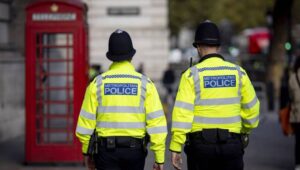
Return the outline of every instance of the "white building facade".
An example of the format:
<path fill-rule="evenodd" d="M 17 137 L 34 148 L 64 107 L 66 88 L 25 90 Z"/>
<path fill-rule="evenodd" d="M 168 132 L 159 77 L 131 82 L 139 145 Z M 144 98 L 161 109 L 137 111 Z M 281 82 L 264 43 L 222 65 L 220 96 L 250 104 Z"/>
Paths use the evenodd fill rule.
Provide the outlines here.
<path fill-rule="evenodd" d="M 108 49 L 108 40 L 111 33 L 117 29 L 122 29 L 127 31 L 131 36 L 134 47 L 137 51 L 137 52 L 133 59 L 133 63 L 137 68 L 142 62 L 144 66 L 144 74 L 155 80 L 159 80 L 167 65 L 169 50 L 169 43 L 168 39 L 169 35 L 168 26 L 168 7 L 167 0 L 84 0 L 88 7 L 89 38 L 89 48 L 90 64 L 100 64 L 106 71 L 111 63 L 106 57 L 106 53 Z"/>

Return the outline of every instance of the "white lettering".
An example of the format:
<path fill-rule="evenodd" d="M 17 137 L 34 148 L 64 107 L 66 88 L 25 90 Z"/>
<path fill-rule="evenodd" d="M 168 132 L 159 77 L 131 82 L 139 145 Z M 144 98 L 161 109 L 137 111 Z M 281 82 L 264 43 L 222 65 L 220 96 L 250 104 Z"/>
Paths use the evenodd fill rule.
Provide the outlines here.
<path fill-rule="evenodd" d="M 132 94 L 136 95 L 137 93 L 137 88 L 132 88 Z"/>
<path fill-rule="evenodd" d="M 210 81 L 210 86 L 212 87 L 216 87 L 217 83 L 216 81 Z"/>
<path fill-rule="evenodd" d="M 231 86 L 234 87 L 235 85 L 235 80 L 231 80 Z"/>
<path fill-rule="evenodd" d="M 206 88 L 208 86 L 210 82 L 208 81 L 204 81 L 205 85 Z"/>
<path fill-rule="evenodd" d="M 76 14 L 74 13 L 53 13 L 55 14 L 49 13 L 36 13 L 32 15 L 32 20 L 35 21 L 72 21 L 76 20 Z"/>
<path fill-rule="evenodd" d="M 112 88 L 110 89 L 112 94 L 116 94 L 117 93 L 117 89 L 116 88 Z"/>
<path fill-rule="evenodd" d="M 126 95 L 131 94 L 132 94 L 131 91 L 133 89 L 129 88 L 125 88 L 125 94 L 128 94 Z"/>
<path fill-rule="evenodd" d="M 105 94 L 110 93 L 110 88 L 105 88 Z"/>
<path fill-rule="evenodd" d="M 224 80 L 224 84 L 226 87 L 230 86 L 231 81 L 229 80 Z"/>

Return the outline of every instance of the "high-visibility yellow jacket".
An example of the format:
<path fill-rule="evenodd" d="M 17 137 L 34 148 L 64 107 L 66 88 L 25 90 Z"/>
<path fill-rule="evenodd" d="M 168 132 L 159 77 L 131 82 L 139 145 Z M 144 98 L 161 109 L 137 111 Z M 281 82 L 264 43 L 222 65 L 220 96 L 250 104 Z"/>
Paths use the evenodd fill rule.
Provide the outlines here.
<path fill-rule="evenodd" d="M 215 54 L 209 54 L 211 55 L 204 56 L 200 62 L 183 73 L 180 82 L 175 104 L 172 115 L 172 137 L 170 146 L 170 150 L 178 152 L 181 152 L 182 145 L 186 140 L 186 134 L 190 132 L 196 132 L 205 129 L 219 128 L 220 129 L 227 129 L 231 132 L 238 133 L 250 133 L 250 130 L 258 126 L 259 120 L 259 102 L 256 96 L 255 91 L 244 69 L 237 65 L 224 61 L 222 56 Z"/>
<path fill-rule="evenodd" d="M 82 152 L 86 154 L 90 137 L 96 127 L 97 135 L 102 137 L 117 136 L 129 136 L 137 138 L 143 138 L 148 132 L 151 144 L 150 149 L 154 152 L 157 163 L 164 163 L 165 146 L 165 142 L 167 134 L 166 119 L 162 107 L 158 93 L 154 84 L 150 79 L 136 71 L 131 63 L 127 61 L 123 61 L 121 62 L 114 62 L 110 67 L 108 71 L 98 76 L 91 82 L 86 91 L 80 114 L 78 120 L 76 131 L 76 135 L 82 144 Z"/>

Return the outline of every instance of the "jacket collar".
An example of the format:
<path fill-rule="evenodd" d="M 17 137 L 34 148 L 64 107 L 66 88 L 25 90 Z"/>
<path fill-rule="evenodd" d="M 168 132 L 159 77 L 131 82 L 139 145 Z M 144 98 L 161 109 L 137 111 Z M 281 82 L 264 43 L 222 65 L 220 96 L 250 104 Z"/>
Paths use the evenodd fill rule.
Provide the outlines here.
<path fill-rule="evenodd" d="M 213 57 L 221 58 L 219 59 L 225 60 L 223 56 L 219 54 L 215 53 L 211 53 L 213 54 L 208 54 L 200 58 L 199 63 L 203 62 L 203 61 Z"/>
<path fill-rule="evenodd" d="M 131 62 L 127 61 L 121 61 L 119 62 L 114 62 L 110 65 L 109 70 L 114 70 L 118 69 L 130 71 L 134 71 L 135 69 L 133 65 L 132 66 Z"/>

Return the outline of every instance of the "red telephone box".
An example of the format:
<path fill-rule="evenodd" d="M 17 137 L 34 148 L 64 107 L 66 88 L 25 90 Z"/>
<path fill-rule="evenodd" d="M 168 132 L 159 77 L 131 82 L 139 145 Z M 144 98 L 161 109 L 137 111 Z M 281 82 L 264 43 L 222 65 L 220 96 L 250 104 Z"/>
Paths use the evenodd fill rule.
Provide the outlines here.
<path fill-rule="evenodd" d="M 78 0 L 41 0 L 30 4 L 26 9 L 26 91 L 26 147 L 25 162 L 30 163 L 55 162 L 81 162 L 82 158 L 80 145 L 74 134 L 76 126 L 77 120 L 88 79 L 88 67 L 87 24 L 86 17 L 87 9 L 85 4 Z"/>

